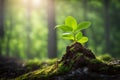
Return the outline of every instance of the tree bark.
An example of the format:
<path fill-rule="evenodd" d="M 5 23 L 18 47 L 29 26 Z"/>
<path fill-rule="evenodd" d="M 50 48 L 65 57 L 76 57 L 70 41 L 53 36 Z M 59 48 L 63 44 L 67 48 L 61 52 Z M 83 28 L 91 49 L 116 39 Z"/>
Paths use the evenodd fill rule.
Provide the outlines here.
<path fill-rule="evenodd" d="M 57 43 L 56 38 L 57 40 L 56 35 L 56 30 L 55 32 L 54 28 L 56 24 L 55 19 L 55 0 L 48 0 L 47 3 L 47 13 L 48 27 L 48 56 L 49 58 L 53 58 L 57 57 Z"/>

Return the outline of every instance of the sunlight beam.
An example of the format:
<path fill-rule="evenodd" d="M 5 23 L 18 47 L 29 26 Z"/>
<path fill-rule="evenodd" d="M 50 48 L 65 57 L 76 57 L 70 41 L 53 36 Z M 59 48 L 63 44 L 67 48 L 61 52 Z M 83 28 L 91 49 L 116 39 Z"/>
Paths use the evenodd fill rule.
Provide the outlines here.
<path fill-rule="evenodd" d="M 24 5 L 28 4 L 32 6 L 30 7 L 39 7 L 41 3 L 41 0 L 22 0 L 22 1 Z"/>
<path fill-rule="evenodd" d="M 34 7 L 36 6 L 37 7 L 41 4 L 41 0 L 32 0 L 32 3 Z"/>

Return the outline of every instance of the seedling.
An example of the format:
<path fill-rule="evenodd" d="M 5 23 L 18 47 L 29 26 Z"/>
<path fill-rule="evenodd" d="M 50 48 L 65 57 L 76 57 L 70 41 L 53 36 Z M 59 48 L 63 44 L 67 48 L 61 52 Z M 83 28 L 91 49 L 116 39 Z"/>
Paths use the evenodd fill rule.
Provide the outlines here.
<path fill-rule="evenodd" d="M 89 21 L 85 21 L 78 24 L 76 20 L 76 19 L 71 16 L 68 16 L 67 18 L 66 16 L 65 23 L 66 24 L 58 25 L 55 27 L 63 31 L 62 36 L 64 39 L 72 40 L 74 42 L 78 42 L 82 44 L 86 43 L 88 40 L 88 38 L 84 36 L 83 35 L 81 30 L 85 29 L 89 27 L 90 27 L 91 23 Z"/>

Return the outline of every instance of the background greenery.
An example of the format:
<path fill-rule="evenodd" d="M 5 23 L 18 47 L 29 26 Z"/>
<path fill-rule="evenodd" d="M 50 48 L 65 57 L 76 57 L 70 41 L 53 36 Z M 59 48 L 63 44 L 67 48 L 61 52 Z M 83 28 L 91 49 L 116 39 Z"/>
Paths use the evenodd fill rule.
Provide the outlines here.
<path fill-rule="evenodd" d="M 1 40 L 0 46 L 1 45 L 2 46 L 1 50 L 2 54 L 0 55 L 19 57 L 17 58 L 26 59 L 30 59 L 37 58 L 41 59 L 48 58 L 47 54 L 48 52 L 48 31 L 47 12 L 46 13 L 47 5 L 47 1 L 49 0 L 39 0 L 39 3 L 35 3 L 31 1 L 37 1 L 35 0 L 28 0 L 28 2 L 25 2 L 25 0 L 6 0 L 5 4 L 4 25 L 4 38 L 0 38 Z M 68 16 L 72 16 L 76 18 L 78 22 L 85 21 L 90 21 L 92 22 L 92 26 L 88 29 L 84 31 L 83 31 L 86 36 L 88 36 L 89 40 L 86 46 L 93 51 L 97 55 L 102 55 L 107 53 L 114 57 L 116 57 L 120 58 L 120 27 L 119 29 L 120 21 L 120 0 L 50 0 L 55 2 L 55 15 L 56 24 L 62 24 L 64 23 L 64 19 Z M 68 44 L 69 46 L 71 42 L 63 39 L 61 39 L 61 32 L 57 32 L 57 57 L 61 57 L 65 52 L 65 49 Z"/>

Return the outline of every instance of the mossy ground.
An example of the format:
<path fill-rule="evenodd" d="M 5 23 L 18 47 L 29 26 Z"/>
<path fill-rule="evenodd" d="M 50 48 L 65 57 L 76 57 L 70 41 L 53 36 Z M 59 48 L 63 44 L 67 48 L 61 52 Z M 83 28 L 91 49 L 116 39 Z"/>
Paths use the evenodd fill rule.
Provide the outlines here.
<path fill-rule="evenodd" d="M 61 62 L 60 64 L 56 63 L 55 64 L 42 68 L 44 69 L 39 69 L 32 72 L 30 72 L 19 77 L 14 80 L 52 80 L 53 79 L 54 80 L 55 75 L 56 76 L 63 75 L 67 73 L 71 70 L 72 70 L 72 69 L 71 65 L 70 67 L 68 66 L 64 66 Z M 120 74 L 119 70 L 120 72 L 120 65 L 111 65 L 104 63 L 101 61 L 97 59 L 93 59 L 88 62 L 90 62 L 88 66 L 87 67 L 93 72 L 102 73 L 111 75 L 114 74 Z"/>
<path fill-rule="evenodd" d="M 0 57 L 0 80 L 74 80 L 78 79 L 82 80 L 98 80 L 99 77 L 99 80 L 109 80 L 114 80 L 115 77 L 116 79 L 116 76 L 110 77 L 112 75 L 117 75 L 117 78 L 116 80 L 120 80 L 120 78 L 118 75 L 120 75 L 120 62 L 119 58 L 118 60 L 112 58 L 108 55 L 100 56 L 101 57 L 96 57 L 90 50 L 85 48 L 79 43 L 75 43 L 66 47 L 66 52 L 61 59 L 57 60 L 57 59 L 52 60 L 48 60 L 43 62 L 39 60 L 33 60 L 27 61 L 24 65 L 18 60 L 11 58 L 6 58 Z M 104 75 L 103 77 L 100 76 L 101 74 Z M 98 75 L 96 76 L 92 76 L 96 74 Z M 86 76 L 88 76 L 87 79 L 86 78 Z M 106 75 L 107 75 L 106 78 L 105 75 Z"/>
<path fill-rule="evenodd" d="M 72 45 L 67 47 L 65 55 L 58 61 L 57 61 L 51 65 L 44 67 L 41 69 L 36 70 L 23 75 L 16 78 L 14 79 L 19 80 L 55 80 L 55 78 L 61 75 L 63 75 L 69 73 L 70 71 L 74 71 L 80 68 L 82 68 L 87 67 L 89 71 L 90 72 L 94 72 L 102 74 L 113 75 L 120 74 L 120 64 L 111 64 L 112 61 L 109 61 L 113 59 L 108 56 L 105 56 L 100 58 L 96 58 L 94 54 L 89 50 L 85 48 L 80 44 L 78 43 L 76 43 Z"/>

